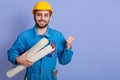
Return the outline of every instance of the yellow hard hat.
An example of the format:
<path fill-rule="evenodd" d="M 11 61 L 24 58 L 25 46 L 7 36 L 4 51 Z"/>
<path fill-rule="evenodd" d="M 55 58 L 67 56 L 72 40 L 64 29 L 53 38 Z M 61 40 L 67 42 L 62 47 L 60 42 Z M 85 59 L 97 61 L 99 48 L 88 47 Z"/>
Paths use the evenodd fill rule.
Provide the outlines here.
<path fill-rule="evenodd" d="M 36 3 L 33 9 L 32 13 L 34 13 L 35 10 L 49 10 L 51 13 L 52 15 L 53 11 L 52 8 L 48 2 L 44 1 L 40 1 Z"/>

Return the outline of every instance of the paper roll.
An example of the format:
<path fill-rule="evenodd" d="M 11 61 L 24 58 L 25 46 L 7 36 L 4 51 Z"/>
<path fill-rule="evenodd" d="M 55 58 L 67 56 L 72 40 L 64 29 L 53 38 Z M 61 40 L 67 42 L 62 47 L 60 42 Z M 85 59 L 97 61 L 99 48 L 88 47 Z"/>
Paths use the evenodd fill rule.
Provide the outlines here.
<path fill-rule="evenodd" d="M 51 52 L 54 51 L 54 50 L 51 45 L 49 45 L 47 46 L 38 52 L 34 54 L 34 55 L 29 58 L 30 61 L 35 62 L 37 61 Z M 18 65 L 17 67 L 12 69 L 8 71 L 7 71 L 6 75 L 8 75 L 6 76 L 10 78 L 14 76 L 26 68 L 26 67 L 22 65 Z"/>
<path fill-rule="evenodd" d="M 44 47 L 44 46 L 48 44 L 49 41 L 47 40 L 49 39 L 43 38 L 41 40 L 30 49 L 26 52 L 29 53 L 25 56 L 28 58 L 29 58 L 33 55 L 38 51 Z"/>

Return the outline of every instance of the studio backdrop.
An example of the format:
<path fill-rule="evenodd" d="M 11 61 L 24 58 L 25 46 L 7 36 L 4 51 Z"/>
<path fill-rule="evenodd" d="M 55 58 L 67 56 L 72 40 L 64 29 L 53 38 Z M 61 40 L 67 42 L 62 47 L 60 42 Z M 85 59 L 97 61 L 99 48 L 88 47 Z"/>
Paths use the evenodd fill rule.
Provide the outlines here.
<path fill-rule="evenodd" d="M 66 38 L 72 34 L 75 38 L 72 48 L 74 52 L 72 60 L 68 65 L 63 65 L 57 64 L 58 74 L 57 73 L 58 79 L 59 80 L 120 80 L 120 0 L 45 0 L 47 1 L 52 5 L 54 13 L 53 14 L 50 22 L 49 25 L 53 28 L 62 32 Z M 25 70 L 20 73 L 12 78 L 7 78 L 6 73 L 10 68 L 10 63 L 8 60 L 7 54 L 7 50 L 11 47 L 13 43 L 21 32 L 27 29 L 31 28 L 35 25 L 32 12 L 33 7 L 35 3 L 39 1 L 40 0 L 0 0 L 0 80 L 23 80 L 24 74 L 25 74 Z"/>

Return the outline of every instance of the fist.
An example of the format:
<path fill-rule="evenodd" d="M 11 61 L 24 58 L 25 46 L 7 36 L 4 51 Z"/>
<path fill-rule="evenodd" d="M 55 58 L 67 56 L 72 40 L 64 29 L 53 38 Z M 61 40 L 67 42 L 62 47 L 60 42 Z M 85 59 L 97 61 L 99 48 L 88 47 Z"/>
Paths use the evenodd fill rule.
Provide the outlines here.
<path fill-rule="evenodd" d="M 20 56 L 16 58 L 16 61 L 17 63 L 25 66 L 28 67 L 34 64 L 33 63 L 33 62 L 30 61 L 26 58 L 27 52 L 24 53 Z"/>
<path fill-rule="evenodd" d="M 66 45 L 67 49 L 70 49 L 72 45 L 72 44 L 74 41 L 74 37 L 73 36 L 69 36 L 66 41 Z"/>

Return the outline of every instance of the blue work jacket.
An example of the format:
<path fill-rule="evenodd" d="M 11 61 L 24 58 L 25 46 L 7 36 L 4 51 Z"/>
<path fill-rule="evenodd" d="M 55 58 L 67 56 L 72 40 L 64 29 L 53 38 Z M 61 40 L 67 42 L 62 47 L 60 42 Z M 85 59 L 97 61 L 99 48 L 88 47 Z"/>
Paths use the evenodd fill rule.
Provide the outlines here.
<path fill-rule="evenodd" d="M 71 49 L 67 50 L 66 47 L 66 41 L 62 33 L 49 27 L 48 27 L 46 32 L 43 36 L 39 35 L 38 30 L 36 26 L 33 27 L 33 28 L 26 30 L 21 33 L 20 34 L 17 38 L 16 40 L 12 46 L 8 51 L 8 57 L 9 61 L 11 61 L 14 66 L 14 67 L 18 65 L 16 62 L 16 58 L 28 50 L 32 47 L 40 40 L 43 38 L 47 38 L 49 40 L 49 44 L 54 44 L 55 46 L 55 51 L 51 53 L 50 53 L 46 56 L 36 62 L 31 66 L 26 69 L 25 80 L 27 77 L 27 80 L 57 80 L 56 73 L 55 68 L 56 70 L 56 63 L 58 58 L 58 62 L 63 65 L 67 64 L 71 61 L 73 53 Z"/>

